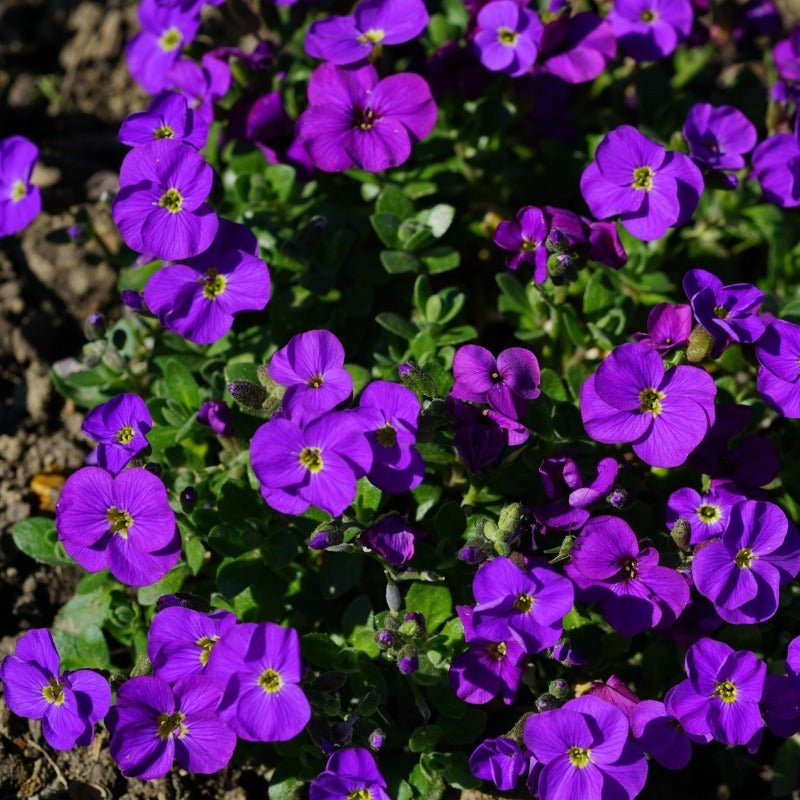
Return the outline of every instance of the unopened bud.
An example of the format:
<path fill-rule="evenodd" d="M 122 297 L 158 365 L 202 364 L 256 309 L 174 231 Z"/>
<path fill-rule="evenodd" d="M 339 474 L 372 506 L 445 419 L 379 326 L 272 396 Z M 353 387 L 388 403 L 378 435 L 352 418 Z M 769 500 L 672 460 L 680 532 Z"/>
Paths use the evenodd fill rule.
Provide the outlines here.
<path fill-rule="evenodd" d="M 374 639 L 381 649 L 388 650 L 394 645 L 395 639 L 394 631 L 384 628 L 378 630 L 375 635 Z"/>
<path fill-rule="evenodd" d="M 94 341 L 103 337 L 106 331 L 107 327 L 105 316 L 99 312 L 92 312 L 85 320 L 83 329 L 86 339 L 90 341 Z"/>
<path fill-rule="evenodd" d="M 419 663 L 418 652 L 416 648 L 412 646 L 408 646 L 402 649 L 397 660 L 397 664 L 399 669 L 402 674 L 407 675 L 414 673 L 419 669 Z"/>
<path fill-rule="evenodd" d="M 230 395 L 243 406 L 253 409 L 261 409 L 267 394 L 263 387 L 256 383 L 246 380 L 236 380 L 227 385 L 227 389 Z"/>
<path fill-rule="evenodd" d="M 383 746 L 385 739 L 385 734 L 379 727 L 370 733 L 367 740 L 369 746 L 373 751 L 377 751 Z"/>
<path fill-rule="evenodd" d="M 687 347 L 687 360 L 693 363 L 698 363 L 702 361 L 710 354 L 715 342 L 714 337 L 699 324 L 695 326 L 690 335 Z"/>
<path fill-rule="evenodd" d="M 561 704 L 558 698 L 549 693 L 545 693 L 536 698 L 535 705 L 539 712 L 544 712 L 558 708 Z"/>
<path fill-rule="evenodd" d="M 187 514 L 192 512 L 197 502 L 198 497 L 197 492 L 194 486 L 188 486 L 180 493 L 180 502 L 182 510 Z"/>
<path fill-rule="evenodd" d="M 507 537 L 513 535 L 516 531 L 519 525 L 523 511 L 523 507 L 522 503 L 517 502 L 505 506 L 500 512 L 498 520 L 498 526 L 501 532 Z"/>
<path fill-rule="evenodd" d="M 671 537 L 678 549 L 683 551 L 688 550 L 691 537 L 691 527 L 689 521 L 682 517 L 676 520 L 670 532 Z"/>
<path fill-rule="evenodd" d="M 553 228 L 549 233 L 545 243 L 548 251 L 552 253 L 562 253 L 567 250 L 570 244 L 568 237 L 560 230 Z"/>
<path fill-rule="evenodd" d="M 614 487 L 611 492 L 607 496 L 607 501 L 614 509 L 621 509 L 626 505 L 629 498 L 629 493 L 625 488 L 619 487 Z"/>
<path fill-rule="evenodd" d="M 120 294 L 120 299 L 123 304 L 135 311 L 140 311 L 144 308 L 143 294 L 134 290 L 123 290 Z"/>
<path fill-rule="evenodd" d="M 571 692 L 569 685 L 564 679 L 557 679 L 550 682 L 548 686 L 548 693 L 560 700 L 564 700 L 570 696 Z"/>
<path fill-rule="evenodd" d="M 576 260 L 574 254 L 567 252 L 551 254 L 548 258 L 547 263 L 548 272 L 554 284 L 559 285 L 574 282 L 577 278 L 577 273 Z"/>
<path fill-rule="evenodd" d="M 387 575 L 387 583 L 385 596 L 387 607 L 392 611 L 398 611 L 402 606 L 403 600 L 401 591 L 395 582 Z"/>
<path fill-rule="evenodd" d="M 419 394 L 433 398 L 437 397 L 439 393 L 435 382 L 430 374 L 418 366 L 407 361 L 398 368 L 398 372 L 402 382 L 405 386 Z"/>

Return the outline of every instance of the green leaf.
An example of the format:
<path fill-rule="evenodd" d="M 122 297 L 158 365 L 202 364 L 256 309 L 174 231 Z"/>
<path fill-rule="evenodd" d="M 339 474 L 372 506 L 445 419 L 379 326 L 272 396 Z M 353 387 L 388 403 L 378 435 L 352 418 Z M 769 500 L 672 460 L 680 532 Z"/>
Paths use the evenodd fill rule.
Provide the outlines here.
<path fill-rule="evenodd" d="M 411 216 L 414 212 L 414 207 L 412 203 L 397 186 L 388 184 L 381 192 L 376 202 L 376 212 L 382 213 L 383 212 L 392 214 L 402 221 Z"/>
<path fill-rule="evenodd" d="M 419 267 L 420 263 L 416 257 L 412 254 L 401 250 L 385 250 L 380 252 L 380 261 L 387 272 L 391 274 L 396 274 L 416 271 Z"/>
<path fill-rule="evenodd" d="M 442 493 L 442 487 L 427 483 L 423 483 L 413 490 L 412 494 L 417 504 L 417 508 L 415 516 L 415 521 L 421 521 L 424 517 L 438 502 Z"/>
<path fill-rule="evenodd" d="M 176 359 L 169 359 L 164 366 L 164 378 L 167 394 L 169 398 L 180 403 L 186 410 L 194 412 L 199 408 L 200 403 L 198 386 L 192 374 L 186 366 Z"/>
<path fill-rule="evenodd" d="M 57 530 L 52 519 L 40 517 L 17 521 L 11 528 L 12 536 L 18 548 L 25 554 L 39 562 L 54 565 L 71 565 L 75 563 L 67 554 L 58 538 Z"/>
<path fill-rule="evenodd" d="M 440 346 L 458 344 L 470 341 L 477 338 L 477 332 L 475 328 L 470 325 L 461 325 L 448 329 L 437 337 L 437 341 Z"/>
<path fill-rule="evenodd" d="M 411 752 L 419 753 L 423 753 L 431 751 L 442 737 L 443 731 L 442 727 L 434 724 L 420 726 L 413 731 L 410 736 L 408 742 L 408 746 Z"/>
<path fill-rule="evenodd" d="M 408 591 L 405 600 L 407 610 L 421 612 L 425 618 L 428 631 L 433 632 L 451 617 L 453 609 L 452 598 L 449 589 L 445 586 L 427 583 L 414 582 Z"/>
<path fill-rule="evenodd" d="M 412 340 L 418 332 L 417 328 L 413 324 L 394 313 L 390 312 L 384 312 L 377 315 L 376 320 L 381 327 L 396 335 L 408 340 Z"/>
<path fill-rule="evenodd" d="M 180 590 L 189 573 L 189 569 L 185 563 L 179 563 L 159 581 L 149 586 L 142 587 L 138 590 L 137 595 L 138 602 L 142 605 L 154 605 L 160 596 L 174 593 Z"/>
<path fill-rule="evenodd" d="M 455 210 L 453 206 L 442 204 L 436 204 L 428 213 L 426 221 L 432 232 L 435 238 L 440 238 L 445 234 L 452 224 L 455 214 Z"/>
<path fill-rule="evenodd" d="M 187 563 L 193 575 L 197 575 L 203 565 L 206 551 L 203 543 L 201 539 L 193 537 L 188 539 L 185 544 L 184 550 Z"/>
<path fill-rule="evenodd" d="M 60 658 L 62 670 L 95 669 L 111 669 L 111 664 L 108 646 L 102 631 L 96 624 L 89 624 L 77 633 L 59 631 L 54 628 L 53 636 Z"/>
<path fill-rule="evenodd" d="M 341 648 L 326 635 L 320 634 L 311 633 L 303 635 L 300 640 L 302 657 L 315 666 L 324 668 L 333 666 L 339 655 Z"/>
<path fill-rule="evenodd" d="M 614 305 L 615 301 L 619 296 L 619 292 L 615 288 L 604 270 L 599 269 L 593 272 L 587 284 L 583 298 L 583 311 L 587 314 L 593 314 L 604 310 Z"/>
<path fill-rule="evenodd" d="M 374 230 L 383 243 L 389 247 L 396 247 L 398 243 L 398 230 L 401 221 L 393 213 L 384 212 L 374 214 L 370 216 L 370 221 Z"/>
<path fill-rule="evenodd" d="M 773 797 L 782 797 L 790 795 L 797 784 L 800 773 L 800 744 L 797 734 L 783 742 L 778 751 L 774 760 L 772 784 L 771 789 Z"/>
<path fill-rule="evenodd" d="M 436 274 L 452 270 L 458 267 L 460 263 L 460 254 L 456 249 L 446 246 L 437 246 L 427 250 L 421 255 L 421 259 L 430 274 Z"/>
<path fill-rule="evenodd" d="M 359 583 L 363 571 L 364 556 L 359 553 L 352 554 L 338 553 L 333 552 L 328 554 L 320 572 L 320 587 L 325 599 L 329 600 L 343 595 Z"/>

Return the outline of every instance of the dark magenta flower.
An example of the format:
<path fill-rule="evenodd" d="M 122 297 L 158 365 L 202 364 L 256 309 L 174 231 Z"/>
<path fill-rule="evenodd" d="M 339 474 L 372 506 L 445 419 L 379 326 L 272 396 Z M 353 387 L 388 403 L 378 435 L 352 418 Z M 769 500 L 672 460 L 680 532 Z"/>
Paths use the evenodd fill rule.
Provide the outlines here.
<path fill-rule="evenodd" d="M 138 17 L 143 30 L 128 43 L 125 53 L 129 69 L 134 79 L 150 94 L 155 94 L 169 87 L 168 72 L 180 55 L 182 48 L 193 40 L 200 28 L 200 20 L 195 8 L 184 9 L 178 4 L 168 6 L 158 0 L 142 0 L 138 7 Z"/>
<path fill-rule="evenodd" d="M 117 474 L 142 450 L 149 445 L 146 436 L 152 427 L 152 418 L 143 400 L 137 395 L 129 393 L 122 393 L 92 409 L 86 417 L 81 428 L 82 432 L 97 442 L 96 463 L 113 474 Z"/>
<path fill-rule="evenodd" d="M 754 148 L 757 142 L 756 128 L 742 112 L 733 106 L 723 106 L 715 107 L 707 103 L 697 103 L 690 108 L 683 128 L 683 134 L 690 147 L 690 155 L 701 168 L 720 170 L 741 170 L 745 165 L 744 155 Z"/>
<path fill-rule="evenodd" d="M 309 106 L 298 121 L 297 135 L 303 142 L 316 167 L 324 171 L 337 172 L 354 167 L 376 172 L 404 163 L 410 157 L 412 144 L 428 135 L 435 125 L 438 111 L 426 81 L 417 74 L 399 73 L 380 80 L 374 66 L 368 65 L 355 69 L 343 69 L 324 62 L 313 73 L 308 85 Z"/>
<path fill-rule="evenodd" d="M 29 182 L 39 154 L 38 148 L 24 136 L 14 136 L 0 140 L 0 238 L 23 230 L 41 210 L 41 196 L 39 188 Z"/>
<path fill-rule="evenodd" d="M 403 566 L 413 558 L 416 539 L 422 538 L 426 535 L 424 531 L 416 526 L 410 524 L 400 516 L 396 514 L 392 514 L 383 518 L 372 525 L 358 537 L 362 545 L 378 553 L 393 567 L 398 568 Z"/>
<path fill-rule="evenodd" d="M 638 746 L 628 741 L 628 720 L 620 710 L 608 703 L 593 697 L 584 696 L 570 700 L 560 708 L 528 716 L 524 728 L 524 743 L 543 767 L 538 779 L 537 796 L 543 800 L 608 800 L 613 797 L 622 800 L 631 800 L 643 789 L 647 775 L 647 761 Z"/>
<path fill-rule="evenodd" d="M 655 240 L 664 235 L 668 228 L 681 225 L 688 221 L 697 206 L 704 187 L 702 174 L 689 157 L 677 152 L 669 151 L 641 134 L 633 126 L 623 125 L 607 134 L 596 148 L 595 161 L 584 170 L 580 183 L 581 192 L 593 215 L 599 219 L 619 216 L 623 226 L 634 236 L 645 241 Z"/>
<path fill-rule="evenodd" d="M 89 466 L 76 471 L 65 482 L 56 509 L 56 528 L 66 550 L 82 567 L 93 573 L 108 568 L 113 576 L 129 586 L 146 586 L 160 580 L 176 563 L 180 554 L 181 541 L 164 485 L 159 478 L 143 468 L 129 468 L 115 477 L 99 467 Z"/>
<path fill-rule="evenodd" d="M 671 568 L 659 566 L 659 554 L 652 545 L 640 543 L 630 526 L 624 520 L 610 516 L 600 516 L 590 520 L 573 544 L 565 571 L 578 588 L 578 598 L 590 602 L 600 602 L 603 616 L 611 626 L 625 636 L 631 636 L 658 627 L 667 627 L 679 617 L 689 601 L 689 586 L 685 577 Z"/>
<path fill-rule="evenodd" d="M 302 514 L 312 503 L 334 516 L 340 516 L 355 498 L 357 479 L 368 472 L 372 463 L 372 451 L 357 416 L 349 412 L 332 411 L 319 416 L 303 428 L 293 421 L 274 417 L 256 431 L 251 442 L 251 460 L 253 469 L 261 484 L 261 494 L 272 508 L 286 514 Z"/>
<path fill-rule="evenodd" d="M 694 545 L 721 535 L 727 527 L 733 505 L 742 500 L 741 496 L 719 486 L 713 486 L 702 496 L 693 488 L 682 488 L 672 493 L 667 501 L 666 518 L 667 528 L 671 530 L 678 519 L 683 518 L 688 522 L 691 532 L 689 544 Z"/>
<path fill-rule="evenodd" d="M 170 139 L 182 142 L 199 150 L 204 146 L 207 138 L 209 125 L 189 108 L 186 97 L 173 92 L 163 92 L 151 101 L 146 110 L 130 114 L 123 122 L 119 131 L 119 140 L 125 144 L 133 146 L 143 144 L 160 139 Z"/>
<path fill-rule="evenodd" d="M 418 37 L 428 24 L 429 16 L 422 0 L 363 0 L 356 5 L 352 16 L 332 16 L 313 23 L 308 30 L 305 40 L 305 50 L 311 56 L 325 60 L 337 65 L 353 64 L 369 57 L 377 46 L 400 44 Z"/>
<path fill-rule="evenodd" d="M 513 255 L 506 256 L 506 265 L 509 269 L 516 270 L 524 264 L 530 265 L 533 272 L 533 280 L 537 283 L 543 283 L 547 277 L 547 267 L 548 251 L 544 244 L 550 229 L 541 209 L 533 206 L 525 206 L 517 213 L 515 222 L 501 221 L 497 227 L 493 241 L 501 249 L 512 251 Z"/>
<path fill-rule="evenodd" d="M 594 697 L 615 706 L 630 720 L 633 709 L 639 704 L 640 699 L 627 685 L 624 681 L 612 674 L 605 681 L 595 680 L 591 681 L 589 688 L 584 692 L 582 696 L 586 695 Z"/>
<path fill-rule="evenodd" d="M 268 622 L 239 624 L 228 630 L 214 646 L 213 658 L 209 662 L 208 675 L 225 689 L 217 713 L 237 735 L 249 741 L 287 741 L 300 733 L 309 721 L 311 710 L 307 699 L 298 684 L 301 677 L 301 664 L 299 640 L 296 630 Z"/>
<path fill-rule="evenodd" d="M 660 303 L 653 307 L 649 312 L 647 324 L 647 333 L 634 333 L 633 337 L 635 341 L 654 350 L 663 355 L 678 347 L 685 346 L 688 342 L 692 329 L 693 317 L 691 306 L 684 304 L 675 305 L 667 303 Z"/>
<path fill-rule="evenodd" d="M 500 693 L 505 705 L 514 703 L 520 683 L 526 654 L 522 645 L 511 635 L 500 641 L 494 641 L 478 636 L 475 632 L 473 624 L 473 607 L 458 605 L 456 610 L 464 628 L 464 638 L 469 647 L 465 652 L 453 659 L 449 672 L 449 683 L 454 693 L 465 702 L 472 704 L 486 704 Z"/>
<path fill-rule="evenodd" d="M 224 633 L 236 624 L 236 618 L 232 613 L 222 610 L 207 614 L 194 609 L 178 606 L 171 606 L 159 611 L 152 621 L 147 637 L 147 652 L 156 676 L 171 684 L 186 676 L 207 674 L 208 663 L 217 642 Z"/>
<path fill-rule="evenodd" d="M 359 399 L 359 409 L 365 433 L 372 449 L 373 461 L 367 476 L 371 483 L 383 491 L 394 494 L 414 489 L 421 483 L 424 476 L 425 466 L 423 459 L 415 448 L 420 403 L 415 393 L 401 385 L 385 381 L 374 381 L 365 388 Z"/>
<path fill-rule="evenodd" d="M 233 430 L 231 409 L 225 401 L 216 402 L 210 401 L 206 401 L 199 408 L 197 414 L 198 421 L 210 427 L 214 433 L 220 436 L 230 436 Z"/>
<path fill-rule="evenodd" d="M 158 677 L 140 676 L 129 679 L 117 690 L 116 703 L 106 719 L 111 735 L 109 751 L 125 776 L 150 780 L 166 775 L 176 759 L 180 767 L 194 773 L 207 774 L 221 770 L 229 762 L 236 744 L 236 735 L 222 722 L 216 711 L 222 692 L 210 679 L 199 675 L 191 675 L 180 679 L 172 686 Z"/>
<path fill-rule="evenodd" d="M 753 751 L 759 745 L 764 725 L 758 706 L 763 694 L 766 672 L 766 664 L 749 651 L 735 651 L 726 644 L 704 637 L 689 648 L 684 662 L 688 679 L 675 686 L 671 699 L 672 711 L 688 734 L 702 737 L 710 734 L 716 740 L 727 745 L 743 744 Z"/>
<path fill-rule="evenodd" d="M 692 573 L 695 586 L 700 593 L 712 601 L 718 614 L 725 620 L 734 624 L 759 623 L 771 618 L 777 611 L 780 586 L 788 585 L 800 570 L 800 537 L 781 509 L 775 504 L 763 501 L 743 500 L 732 507 L 728 524 L 720 537 L 697 550 L 692 563 Z"/>
<path fill-rule="evenodd" d="M 352 378 L 344 366 L 345 353 L 342 344 L 334 334 L 326 330 L 311 330 L 294 336 L 287 345 L 272 355 L 268 368 L 270 379 L 288 388 L 281 403 L 284 413 L 299 422 L 309 421 L 332 409 L 352 394 Z"/>
<path fill-rule="evenodd" d="M 522 444 L 530 436 L 525 426 L 500 414 L 486 406 L 482 408 L 460 400 L 450 395 L 446 399 L 446 407 L 454 419 L 455 427 L 454 445 L 463 461 L 473 473 L 496 463 L 506 445 Z"/>
<path fill-rule="evenodd" d="M 494 642 L 503 642 L 511 638 L 516 639 L 530 656 L 554 645 L 563 634 L 562 619 L 572 608 L 574 596 L 572 583 L 548 566 L 538 565 L 522 570 L 506 557 L 500 557 L 480 566 L 473 580 L 473 593 L 477 604 L 473 611 L 472 620 L 476 636 Z"/>
<path fill-rule="evenodd" d="M 800 143 L 794 134 L 778 133 L 761 142 L 756 148 L 751 158 L 753 172 L 761 187 L 765 199 L 779 206 L 788 208 L 800 205 Z"/>
<path fill-rule="evenodd" d="M 569 13 L 563 14 L 545 25 L 541 42 L 542 69 L 568 83 L 575 84 L 592 81 L 602 73 L 610 61 L 617 55 L 617 43 L 613 31 L 607 20 L 589 12 L 582 12 L 573 15 Z"/>
<path fill-rule="evenodd" d="M 771 408 L 788 418 L 800 418 L 800 394 L 797 390 L 800 376 L 800 326 L 784 320 L 774 320 L 767 327 L 756 348 L 756 356 L 760 365 L 757 380 L 757 389 L 765 403 Z"/>
<path fill-rule="evenodd" d="M 509 738 L 490 738 L 481 742 L 470 756 L 469 761 L 470 770 L 475 777 L 492 781 L 498 790 L 505 791 L 514 789 L 520 777 L 528 771 L 530 758 L 524 755 L 515 741 Z"/>
<path fill-rule="evenodd" d="M 702 440 L 714 420 L 716 387 L 710 375 L 699 367 L 677 366 L 665 371 L 663 362 L 657 353 L 634 343 L 617 346 L 584 383 L 580 394 L 580 408 L 586 432 L 595 440 L 610 444 L 631 441 L 634 452 L 647 463 L 659 467 L 673 467 L 684 463 L 690 453 Z"/>
<path fill-rule="evenodd" d="M 325 769 L 309 786 L 309 800 L 391 800 L 386 791 L 386 783 L 378 768 L 373 755 L 365 748 L 346 748 L 333 753 L 328 760 Z"/>
<path fill-rule="evenodd" d="M 540 395 L 540 374 L 538 362 L 535 355 L 525 348 L 513 347 L 502 351 L 496 359 L 488 350 L 477 345 L 466 345 L 458 348 L 453 361 L 453 372 L 455 383 L 451 391 L 453 397 L 461 400 L 479 403 L 486 403 L 502 415 L 517 420 L 526 414 L 531 401 Z"/>
<path fill-rule="evenodd" d="M 614 0 L 614 5 L 607 18 L 611 25 L 619 45 L 623 52 L 638 61 L 650 61 L 662 59 L 669 55 L 677 48 L 678 44 L 689 36 L 695 18 L 690 0 Z"/>
<path fill-rule="evenodd" d="M 223 337 L 232 327 L 235 314 L 242 311 L 263 309 L 269 301 L 271 284 L 267 265 L 250 246 L 250 239 L 255 239 L 244 226 L 222 219 L 213 240 L 205 251 L 183 264 L 169 265 L 153 273 L 144 289 L 144 300 L 151 312 L 157 316 L 164 327 L 197 344 L 209 344 Z"/>
<path fill-rule="evenodd" d="M 696 318 L 702 327 L 712 335 L 716 343 L 716 349 L 723 349 L 729 345 L 731 340 L 744 343 L 755 343 L 764 332 L 765 324 L 759 317 L 759 310 L 764 297 L 763 293 L 752 284 L 742 283 L 724 286 L 721 280 L 711 273 L 700 269 L 693 269 L 686 273 L 683 280 L 683 287 L 690 302 Z"/>
<path fill-rule="evenodd" d="M 543 30 L 542 24 L 536 13 L 511 0 L 493 0 L 481 8 L 477 15 L 477 27 L 473 35 L 473 45 L 482 64 L 491 71 L 502 71 L 514 77 L 519 76 L 530 70 L 536 58 Z"/>
<path fill-rule="evenodd" d="M 136 147 L 127 154 L 120 168 L 120 190 L 112 204 L 112 216 L 126 244 L 133 250 L 167 260 L 184 259 L 204 251 L 212 244 L 218 228 L 218 218 L 209 205 L 204 202 L 211 189 L 213 178 L 212 170 L 195 150 L 188 145 L 167 139 L 161 139 Z"/>
<path fill-rule="evenodd" d="M 87 746 L 94 740 L 94 725 L 106 716 L 111 702 L 111 692 L 107 679 L 88 669 L 61 672 L 60 659 L 50 632 L 45 629 L 33 629 L 24 633 L 17 641 L 14 654 L 6 656 L 0 665 L 0 678 L 3 683 L 4 700 L 11 711 L 19 716 L 42 720 L 42 734 L 49 745 L 58 750 L 70 750 L 77 744 Z"/>

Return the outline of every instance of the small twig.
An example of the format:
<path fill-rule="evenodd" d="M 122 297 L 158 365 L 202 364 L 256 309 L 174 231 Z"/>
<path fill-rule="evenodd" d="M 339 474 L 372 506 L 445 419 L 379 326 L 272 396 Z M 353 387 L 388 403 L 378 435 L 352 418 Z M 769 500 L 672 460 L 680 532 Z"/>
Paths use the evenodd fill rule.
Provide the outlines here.
<path fill-rule="evenodd" d="M 62 772 L 58 766 L 48 753 L 37 743 L 31 740 L 26 740 L 26 744 L 32 747 L 43 755 L 46 760 L 53 769 L 56 775 L 56 778 L 61 781 L 66 789 L 68 789 L 69 785 Z"/>

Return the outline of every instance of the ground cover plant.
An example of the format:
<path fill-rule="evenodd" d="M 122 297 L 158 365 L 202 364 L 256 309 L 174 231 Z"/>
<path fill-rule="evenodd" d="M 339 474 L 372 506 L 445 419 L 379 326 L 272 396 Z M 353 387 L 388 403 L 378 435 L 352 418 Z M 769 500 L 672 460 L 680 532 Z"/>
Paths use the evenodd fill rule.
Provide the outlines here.
<path fill-rule="evenodd" d="M 83 576 L 50 627 L 23 632 L 0 666 L 4 700 L 13 714 L 40 721 L 43 739 L 56 751 L 88 746 L 102 731 L 123 776 L 151 782 L 177 769 L 204 776 L 237 764 L 263 766 L 270 799 L 405 800 L 498 792 L 542 798 L 710 797 L 722 782 L 735 797 L 790 796 L 800 781 L 800 553 L 796 419 L 800 418 L 799 137 L 800 40 L 768 0 L 711 4 L 698 0 L 583 2 L 361 0 L 356 4 L 142 0 L 126 56 L 129 72 L 152 99 L 122 122 L 118 189 L 100 199 L 117 230 L 118 308 L 87 316 L 83 352 L 57 362 L 49 375 L 60 393 L 85 411 L 82 430 L 95 449 L 59 488 L 52 515 L 22 520 L 11 529 L 17 548 L 47 565 L 79 565 Z M 36 143 L 15 134 L 0 141 L 0 235 L 16 236 L 41 212 Z M 82 216 L 61 237 L 88 249 L 101 234 Z"/>

